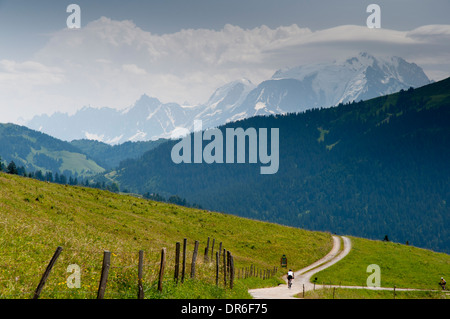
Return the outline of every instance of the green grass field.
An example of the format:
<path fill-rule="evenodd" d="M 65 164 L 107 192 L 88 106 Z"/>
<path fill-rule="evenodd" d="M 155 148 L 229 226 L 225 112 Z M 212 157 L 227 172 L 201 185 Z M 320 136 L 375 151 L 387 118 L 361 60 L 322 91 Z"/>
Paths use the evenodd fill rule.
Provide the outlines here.
<path fill-rule="evenodd" d="M 315 232 L 242 218 L 230 215 L 151 201 L 127 195 L 122 195 L 96 189 L 52 184 L 17 176 L 0 173 L 0 298 L 31 298 L 46 267 L 57 247 L 62 246 L 63 250 L 41 294 L 41 298 L 96 298 L 104 249 L 112 252 L 111 266 L 105 298 L 137 298 L 137 270 L 139 249 L 144 251 L 144 288 L 146 298 L 183 298 L 251 298 L 247 290 L 253 288 L 274 286 L 281 282 L 281 277 L 286 269 L 280 267 L 280 259 L 283 254 L 287 255 L 289 268 L 300 269 L 325 256 L 333 246 L 330 233 Z M 437 283 L 442 275 L 447 278 L 450 271 L 450 255 L 389 242 L 376 241 L 351 237 L 353 247 L 349 255 L 340 262 L 316 275 L 318 283 L 366 286 L 368 264 L 378 264 L 381 270 L 381 287 L 439 289 Z M 237 271 L 234 289 L 225 288 L 221 276 L 218 287 L 215 283 L 215 263 L 204 262 L 204 250 L 209 236 L 211 245 L 214 238 L 216 252 L 220 243 L 233 254 Z M 182 241 L 187 238 L 187 257 L 186 278 L 183 284 L 174 285 L 175 243 Z M 392 292 L 381 292 L 337 289 L 335 297 L 344 299 L 375 298 L 391 298 Z M 261 271 L 278 267 L 278 273 L 267 279 L 253 277 L 242 279 L 243 269 L 252 265 Z M 71 274 L 66 268 L 73 264 L 79 265 L 81 272 L 81 288 L 68 289 L 67 280 Z M 167 262 L 162 293 L 156 290 L 161 252 L 164 246 L 167 251 Z M 398 298 L 442 298 L 443 293 L 411 292 L 398 292 Z M 195 280 L 190 279 L 190 266 L 195 240 L 200 242 Z M 308 293 L 307 298 L 331 298 L 330 289 Z"/>
<path fill-rule="evenodd" d="M 447 280 L 450 274 L 450 256 L 446 254 L 391 242 L 377 241 L 353 237 L 349 237 L 352 242 L 352 249 L 349 254 L 343 260 L 329 268 L 318 273 L 313 277 L 317 277 L 317 283 L 321 283 L 337 285 L 367 286 L 367 277 L 372 273 L 367 272 L 367 267 L 372 264 L 377 264 L 380 268 L 381 287 L 389 287 L 425 289 L 435 290 L 440 289 L 438 282 L 443 275 Z"/>
<path fill-rule="evenodd" d="M 356 289 L 334 288 L 324 288 L 311 291 L 305 293 L 305 299 L 449 299 L 450 297 L 447 293 L 440 291 L 396 291 L 394 296 L 394 291 L 380 290 Z"/>
<path fill-rule="evenodd" d="M 322 257 L 332 248 L 331 234 L 309 231 L 241 218 L 235 216 L 150 201 L 126 195 L 121 195 L 96 189 L 66 186 L 42 182 L 27 178 L 0 173 L 0 298 L 30 298 L 39 283 L 40 278 L 57 247 L 62 246 L 63 250 L 41 294 L 41 298 L 96 298 L 104 249 L 112 252 L 111 268 L 105 298 L 137 298 L 137 278 L 138 250 L 144 250 L 144 287 L 147 298 L 250 298 L 247 288 L 277 285 L 284 270 L 279 267 L 282 254 L 287 254 L 289 267 L 299 269 Z M 234 255 L 236 270 L 253 265 L 259 269 L 272 269 L 278 266 L 278 272 L 274 278 L 264 280 L 258 278 L 236 279 L 234 290 L 223 289 L 223 284 L 215 285 L 215 264 L 203 263 L 203 254 L 208 237 L 215 240 L 216 252 L 220 243 Z M 200 241 L 196 280 L 192 281 L 188 279 L 181 285 L 173 285 L 175 242 L 182 242 L 187 238 L 187 278 L 190 274 L 190 263 L 195 240 Z M 160 255 L 162 247 L 167 248 L 167 261 L 163 293 L 156 292 Z M 73 263 L 81 267 L 81 288 L 68 289 L 66 282 L 70 274 L 66 268 Z M 290 247 L 300 247 L 294 250 Z"/>

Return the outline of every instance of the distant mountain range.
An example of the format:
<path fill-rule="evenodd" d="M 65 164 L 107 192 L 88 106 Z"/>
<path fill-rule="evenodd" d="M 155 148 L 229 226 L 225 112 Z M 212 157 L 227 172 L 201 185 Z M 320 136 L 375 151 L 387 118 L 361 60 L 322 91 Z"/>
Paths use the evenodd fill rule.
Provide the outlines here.
<path fill-rule="evenodd" d="M 84 107 L 73 115 L 59 113 L 36 116 L 25 124 L 30 128 L 43 132 L 63 140 L 90 139 L 101 141 L 110 144 L 119 144 L 129 141 L 155 140 L 159 138 L 168 138 L 181 128 L 192 130 L 194 120 L 203 120 L 203 128 L 217 127 L 226 123 L 259 115 L 282 114 L 292 112 L 301 112 L 310 108 L 335 106 L 341 103 L 363 100 L 396 92 L 411 87 L 419 87 L 431 82 L 420 67 L 399 57 L 379 58 L 366 53 L 361 54 L 343 61 L 301 66 L 279 70 L 269 79 L 256 86 L 245 78 L 227 84 L 217 89 L 206 103 L 195 106 L 183 106 L 176 103 L 162 103 L 156 98 L 143 95 L 133 106 L 123 110 L 117 110 L 110 108 L 100 108 Z"/>

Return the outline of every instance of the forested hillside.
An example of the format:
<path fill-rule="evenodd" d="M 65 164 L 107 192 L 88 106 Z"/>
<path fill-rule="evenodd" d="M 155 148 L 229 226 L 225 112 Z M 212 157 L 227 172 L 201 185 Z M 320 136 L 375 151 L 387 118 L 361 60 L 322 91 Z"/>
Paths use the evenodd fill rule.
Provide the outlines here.
<path fill-rule="evenodd" d="M 127 142 L 117 145 L 111 145 L 94 140 L 82 139 L 84 140 L 75 140 L 70 142 L 70 144 L 76 147 L 93 159 L 100 165 L 106 169 L 115 169 L 123 160 L 131 158 L 137 158 L 141 156 L 146 152 L 153 149 L 166 140 L 162 139 L 155 141 L 149 141 Z"/>
<path fill-rule="evenodd" d="M 449 252 L 450 242 L 449 230 L 450 168 L 450 78 L 415 90 L 411 89 L 387 96 L 365 101 L 281 116 L 257 117 L 229 124 L 220 128 L 224 133 L 226 127 L 279 128 L 280 168 L 275 175 L 260 175 L 260 164 L 174 164 L 171 159 L 171 148 L 177 141 L 165 143 L 136 160 L 124 161 L 114 175 L 121 188 L 140 193 L 156 193 L 166 196 L 175 194 L 208 209 L 315 230 L 322 230 L 378 239 L 388 236 L 391 240 L 442 251 Z"/>
<path fill-rule="evenodd" d="M 93 159 L 86 155 L 81 150 L 67 142 L 52 137 L 43 133 L 29 129 L 26 127 L 13 124 L 0 124 L 0 156 L 5 166 L 12 162 L 17 167 L 27 172 L 40 172 L 44 174 L 47 172 L 55 174 L 63 174 L 67 176 L 91 176 L 103 172 L 104 168 L 96 163 Z"/>

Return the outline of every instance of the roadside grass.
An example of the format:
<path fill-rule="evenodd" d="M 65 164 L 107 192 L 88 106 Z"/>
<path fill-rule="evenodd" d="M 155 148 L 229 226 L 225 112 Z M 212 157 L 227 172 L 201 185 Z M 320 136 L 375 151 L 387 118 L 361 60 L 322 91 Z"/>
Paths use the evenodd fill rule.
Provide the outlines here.
<path fill-rule="evenodd" d="M 288 258 L 288 267 L 295 269 L 303 268 L 327 254 L 333 245 L 330 233 L 310 231 L 242 218 L 236 216 L 162 203 L 96 189 L 47 183 L 27 178 L 0 173 L 0 298 L 30 298 L 57 247 L 62 246 L 63 250 L 50 275 L 40 298 L 96 298 L 104 249 L 112 252 L 111 266 L 105 298 L 137 298 L 137 270 L 139 249 L 144 251 L 144 287 L 148 298 L 177 298 L 181 296 L 209 298 L 250 298 L 246 289 L 276 285 L 286 270 L 280 267 L 281 255 L 286 254 Z M 278 271 L 273 278 L 264 280 L 259 278 L 236 279 L 235 289 L 224 288 L 222 283 L 215 287 L 215 263 L 204 262 L 204 251 L 208 237 L 210 238 L 210 252 L 215 238 L 214 256 L 221 242 L 222 247 L 233 254 L 236 268 L 253 266 L 259 269 L 272 269 L 278 266 Z M 198 266 L 196 281 L 186 280 L 182 285 L 172 286 L 173 278 L 176 242 L 182 242 L 187 238 L 187 252 L 186 279 L 190 274 L 190 266 L 195 240 L 199 241 Z M 153 291 L 158 277 L 160 256 L 162 247 L 167 248 L 167 261 L 163 293 Z M 66 268 L 72 264 L 80 265 L 81 274 L 81 289 L 69 289 L 66 282 L 71 274 Z"/>
<path fill-rule="evenodd" d="M 450 297 L 447 293 L 440 291 L 395 291 L 395 297 L 393 291 L 383 290 L 356 289 L 338 288 L 334 289 L 332 288 L 325 288 L 312 291 L 305 292 L 305 299 L 376 299 L 450 299 Z M 302 298 L 302 295 L 298 296 Z"/>
<path fill-rule="evenodd" d="M 371 273 L 367 272 L 367 267 L 372 264 L 377 264 L 380 268 L 381 287 L 388 287 L 426 289 L 437 290 L 441 288 L 438 284 L 441 277 L 449 277 L 450 273 L 450 255 L 443 253 L 439 253 L 428 250 L 396 243 L 371 240 L 354 237 L 350 237 L 352 244 L 352 248 L 349 254 L 342 260 L 338 263 L 320 272 L 313 276 L 312 281 L 316 278 L 318 284 L 326 283 L 324 284 L 355 286 L 367 286 L 367 280 Z M 355 293 L 367 293 L 359 291 Z"/>

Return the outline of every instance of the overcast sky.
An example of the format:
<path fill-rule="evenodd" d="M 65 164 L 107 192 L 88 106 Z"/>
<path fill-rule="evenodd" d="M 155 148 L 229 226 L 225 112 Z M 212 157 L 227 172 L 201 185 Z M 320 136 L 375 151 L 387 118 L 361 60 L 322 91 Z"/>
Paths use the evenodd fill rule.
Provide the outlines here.
<path fill-rule="evenodd" d="M 439 80 L 450 76 L 450 0 L 398 0 L 378 1 L 346 0 L 342 1 L 258 0 L 128 0 L 44 1 L 0 0 L 0 122 L 24 123 L 19 119 L 29 119 L 36 114 L 60 112 L 72 113 L 84 106 L 125 108 L 131 105 L 143 94 L 158 98 L 163 102 L 196 104 L 205 102 L 217 87 L 241 78 L 246 78 L 257 84 L 271 77 L 277 69 L 318 62 L 327 62 L 352 56 L 362 51 L 375 55 L 400 56 L 421 66 L 432 80 Z M 66 8 L 71 2 L 81 6 L 81 29 L 68 29 Z M 376 2 L 381 8 L 381 29 L 368 29 L 366 6 Z"/>

